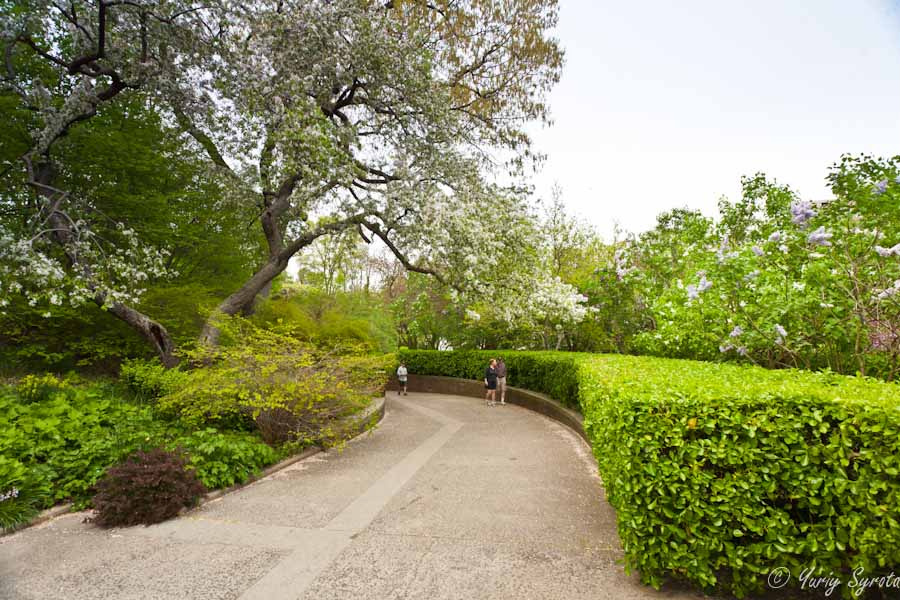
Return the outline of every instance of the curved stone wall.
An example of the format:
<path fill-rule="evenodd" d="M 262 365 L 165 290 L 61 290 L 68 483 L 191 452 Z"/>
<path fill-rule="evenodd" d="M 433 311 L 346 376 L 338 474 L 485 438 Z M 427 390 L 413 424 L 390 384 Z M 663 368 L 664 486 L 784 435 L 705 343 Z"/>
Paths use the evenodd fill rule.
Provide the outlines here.
<path fill-rule="evenodd" d="M 532 410 L 551 418 L 569 427 L 589 443 L 588 439 L 583 426 L 583 417 L 578 413 L 563 406 L 546 395 L 520 388 L 508 386 L 506 394 L 506 402 Z M 407 390 L 411 392 L 436 393 L 484 398 L 485 392 L 483 382 L 449 377 L 409 374 Z M 396 392 L 398 388 L 397 377 L 393 377 L 387 389 Z"/>

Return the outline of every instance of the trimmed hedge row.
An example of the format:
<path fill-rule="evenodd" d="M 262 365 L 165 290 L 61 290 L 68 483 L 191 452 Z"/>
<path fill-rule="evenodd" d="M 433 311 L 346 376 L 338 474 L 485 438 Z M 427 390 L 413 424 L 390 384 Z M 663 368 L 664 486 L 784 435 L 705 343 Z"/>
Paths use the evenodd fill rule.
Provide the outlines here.
<path fill-rule="evenodd" d="M 422 375 L 436 375 L 476 380 L 482 380 L 491 358 L 503 358 L 507 366 L 507 381 L 510 385 L 546 394 L 570 407 L 578 409 L 578 391 L 579 387 L 578 370 L 578 361 L 591 355 L 555 352 L 483 351 L 474 350 L 456 351 L 410 350 L 402 349 L 397 354 L 398 360 L 405 362 L 410 373 Z"/>
<path fill-rule="evenodd" d="M 559 401 L 579 404 L 610 502 L 615 508 L 627 566 L 638 570 L 644 582 L 658 587 L 665 579 L 685 580 L 706 589 L 725 589 L 740 597 L 765 588 L 767 575 L 779 567 L 789 568 L 795 581 L 805 569 L 822 576 L 835 575 L 853 580 L 852 571 L 860 567 L 868 578 L 900 568 L 900 385 L 822 373 L 768 370 L 746 366 L 632 356 L 502 352 L 508 364 L 537 366 L 531 373 L 510 370 L 510 384 L 548 393 Z M 487 353 L 401 351 L 412 373 L 444 375 L 480 378 Z"/>

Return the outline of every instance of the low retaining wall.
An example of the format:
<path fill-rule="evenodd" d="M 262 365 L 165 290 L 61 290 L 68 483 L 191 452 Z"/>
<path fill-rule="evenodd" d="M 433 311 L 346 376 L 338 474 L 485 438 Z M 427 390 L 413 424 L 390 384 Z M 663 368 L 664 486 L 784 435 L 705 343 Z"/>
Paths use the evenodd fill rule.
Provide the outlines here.
<path fill-rule="evenodd" d="M 542 414 L 563 424 L 579 434 L 585 441 L 589 442 L 583 426 L 583 417 L 579 413 L 563 406 L 546 395 L 520 388 L 507 386 L 506 397 L 506 402 L 517 405 Z M 412 392 L 433 393 L 474 397 L 483 399 L 485 395 L 484 383 L 479 381 L 440 376 L 421 375 L 409 374 L 407 389 Z M 399 388 L 399 383 L 393 376 L 386 389 L 396 392 Z"/>

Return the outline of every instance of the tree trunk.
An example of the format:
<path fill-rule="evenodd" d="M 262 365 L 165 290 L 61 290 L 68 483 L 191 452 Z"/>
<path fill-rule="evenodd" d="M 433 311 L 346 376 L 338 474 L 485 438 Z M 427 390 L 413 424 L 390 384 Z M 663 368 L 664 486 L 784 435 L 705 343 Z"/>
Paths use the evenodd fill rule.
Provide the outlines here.
<path fill-rule="evenodd" d="M 218 343 L 221 332 L 215 324 L 215 317 L 219 315 L 232 316 L 242 311 L 248 304 L 252 304 L 259 293 L 268 286 L 270 286 L 273 279 L 286 269 L 290 257 L 284 258 L 279 255 L 271 259 L 260 269 L 239 289 L 226 298 L 223 302 L 219 304 L 214 313 L 206 322 L 200 336 L 200 340 L 202 344 L 213 346 Z"/>
<path fill-rule="evenodd" d="M 363 213 L 321 225 L 314 230 L 307 232 L 289 243 L 273 256 L 239 289 L 226 298 L 216 309 L 204 325 L 199 339 L 202 344 L 213 346 L 217 344 L 221 333 L 215 325 L 215 321 L 218 316 L 234 316 L 255 299 L 260 292 L 270 285 L 273 279 L 287 268 L 290 259 L 298 252 L 315 241 L 319 237 L 340 232 L 348 228 L 357 226 L 362 222 L 367 214 Z"/>
<path fill-rule="evenodd" d="M 175 354 L 175 345 L 170 335 L 164 326 L 148 317 L 139 311 L 124 304 L 116 302 L 108 307 L 109 312 L 125 322 L 144 338 L 154 349 L 164 367 L 168 369 L 179 365 L 179 359 Z M 95 300 L 102 307 L 102 298 L 99 302 Z"/>

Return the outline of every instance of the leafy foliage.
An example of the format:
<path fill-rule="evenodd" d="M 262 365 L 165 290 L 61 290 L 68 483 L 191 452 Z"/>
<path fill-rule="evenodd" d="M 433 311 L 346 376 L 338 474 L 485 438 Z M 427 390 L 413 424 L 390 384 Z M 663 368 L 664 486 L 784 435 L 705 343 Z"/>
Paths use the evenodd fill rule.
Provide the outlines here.
<path fill-rule="evenodd" d="M 210 489 L 239 483 L 281 457 L 281 452 L 264 443 L 256 433 L 225 431 L 208 428 L 195 430 L 180 422 L 163 419 L 153 404 L 138 404 L 119 387 L 107 382 L 86 382 L 71 378 L 61 379 L 52 375 L 26 376 L 18 384 L 0 388 L 0 412 L 9 416 L 9 425 L 0 430 L 0 455 L 26 468 L 26 482 L 33 481 L 45 492 L 22 494 L 40 509 L 59 501 L 72 500 L 78 508 L 89 504 L 97 481 L 108 468 L 136 450 L 158 447 L 181 449 L 187 453 L 190 466 Z M 132 384 L 145 391 L 143 397 L 152 398 L 165 388 L 160 381 L 172 386 L 174 380 L 184 380 L 186 375 L 178 371 L 165 371 L 159 364 L 131 363 Z M 23 490 L 33 489 L 23 483 Z"/>
<path fill-rule="evenodd" d="M 661 215 L 656 229 L 632 238 L 620 248 L 620 275 L 610 288 L 639 318 L 625 322 L 623 316 L 607 315 L 609 323 L 619 322 L 629 338 L 628 349 L 637 353 L 682 358 L 743 361 L 770 367 L 797 367 L 876 375 L 892 381 L 900 372 L 900 157 L 883 159 L 844 156 L 829 174 L 834 200 L 811 202 L 799 198 L 793 190 L 759 175 L 743 179 L 743 196 L 738 202 L 721 201 L 716 222 L 692 211 L 676 210 Z"/>
<path fill-rule="evenodd" d="M 188 466 L 193 469 L 201 483 L 208 489 L 222 488 L 246 482 L 250 476 L 257 474 L 262 468 L 276 462 L 280 456 L 279 452 L 264 442 L 256 435 L 244 432 L 221 432 L 213 428 L 205 428 L 177 438 L 168 444 L 169 448 L 183 450 L 189 457 Z"/>
<path fill-rule="evenodd" d="M 153 449 L 146 451 L 138 451 L 130 455 L 120 464 L 109 469 L 97 485 L 97 492 L 93 499 L 96 515 L 93 520 L 98 526 L 105 527 L 130 526 L 141 524 L 150 525 L 176 516 L 180 510 L 194 505 L 206 490 L 193 471 L 187 468 L 187 459 L 179 454 L 159 449 Z"/>
<path fill-rule="evenodd" d="M 789 567 L 795 579 L 803 568 L 814 567 L 815 575 L 848 577 L 859 566 L 871 575 L 900 567 L 900 390 L 897 385 L 839 375 L 657 358 L 582 354 L 501 352 L 510 367 L 510 383 L 548 393 L 563 402 L 578 399 L 610 503 L 615 507 L 627 565 L 639 571 L 643 582 L 658 586 L 668 578 L 686 580 L 705 588 L 723 587 L 740 597 L 762 589 L 767 574 L 779 566 Z M 411 372 L 479 378 L 488 353 L 401 351 Z M 529 355 L 536 368 L 527 379 L 511 366 Z"/>
<path fill-rule="evenodd" d="M 193 426 L 209 424 L 253 424 L 268 443 L 298 442 L 302 444 L 328 444 L 338 442 L 348 433 L 341 424 L 346 418 L 368 406 L 373 397 L 382 393 L 387 379 L 385 367 L 387 359 L 382 357 L 336 355 L 325 353 L 282 334 L 260 329 L 244 319 L 222 319 L 218 325 L 223 333 L 223 344 L 214 348 L 200 347 L 189 355 L 191 361 L 206 366 L 191 372 L 187 381 L 176 390 L 159 399 L 159 408 Z"/>
<path fill-rule="evenodd" d="M 26 466 L 16 460 L 0 455 L 0 530 L 6 530 L 27 522 L 44 506 L 49 495 L 49 482 L 41 476 L 40 472 L 29 471 Z"/>

